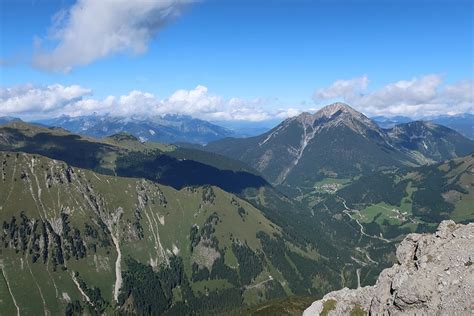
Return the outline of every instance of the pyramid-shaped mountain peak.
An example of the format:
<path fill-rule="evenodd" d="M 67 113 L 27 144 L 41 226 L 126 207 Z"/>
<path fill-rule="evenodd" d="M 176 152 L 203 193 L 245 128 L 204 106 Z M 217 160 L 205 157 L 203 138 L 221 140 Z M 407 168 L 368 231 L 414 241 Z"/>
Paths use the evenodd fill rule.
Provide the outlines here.
<path fill-rule="evenodd" d="M 350 114 L 351 115 L 358 116 L 362 116 L 363 114 L 357 111 L 348 105 L 348 104 L 340 102 L 336 102 L 326 106 L 322 108 L 318 111 L 315 114 L 316 117 L 330 117 L 338 113 Z"/>

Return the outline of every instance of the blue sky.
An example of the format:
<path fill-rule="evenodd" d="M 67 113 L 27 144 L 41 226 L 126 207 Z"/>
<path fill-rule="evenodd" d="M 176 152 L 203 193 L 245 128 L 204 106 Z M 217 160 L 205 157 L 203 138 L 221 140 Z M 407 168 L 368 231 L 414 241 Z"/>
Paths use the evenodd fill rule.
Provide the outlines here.
<path fill-rule="evenodd" d="M 442 112 L 441 102 L 446 108 L 446 113 L 472 111 L 472 80 L 474 76 L 473 47 L 473 1 L 384 0 L 318 1 L 204 1 L 180 6 L 178 15 L 166 21 L 165 25 L 152 30 L 150 39 L 144 41 L 147 50 L 136 53 L 126 48 L 92 60 L 84 65 L 74 65 L 67 71 L 31 65 L 38 51 L 48 52 L 55 48 L 61 40 L 48 40 L 47 36 L 54 14 L 61 10 L 67 12 L 77 1 L 63 1 L 1 0 L 1 86 L 5 89 L 29 84 L 37 88 L 57 84 L 65 87 L 75 85 L 89 90 L 79 97 L 103 101 L 105 97 L 127 95 L 133 90 L 153 94 L 158 103 L 166 102 L 177 90 L 183 89 L 189 92 L 199 86 L 207 87 L 206 96 L 215 96 L 228 112 L 230 98 L 238 98 L 237 106 L 255 108 L 283 116 L 284 109 L 310 110 L 335 99 L 361 103 L 360 108 L 371 114 L 399 114 L 419 102 L 425 106 L 407 114 L 418 115 Z M 315 91 L 332 88 L 337 81 L 349 81 L 355 78 L 367 78 L 367 82 L 349 91 L 337 91 L 326 98 L 314 98 Z M 391 84 L 410 95 L 403 100 L 383 99 L 388 103 L 401 105 L 390 110 L 374 101 L 378 93 L 386 98 L 387 89 Z M 414 90 L 432 89 L 425 93 L 438 93 L 427 98 L 412 96 L 413 91 L 406 91 L 403 82 L 411 82 Z M 464 89 L 461 98 L 447 97 L 444 86 L 459 90 L 459 84 Z M 371 99 L 360 100 L 359 94 L 374 95 Z M 35 48 L 35 39 L 42 39 L 40 48 Z M 13 96 L 11 91 L 3 95 L 3 101 Z M 426 81 L 424 86 L 421 81 L 428 75 L 436 76 Z M 201 112 L 193 115 L 206 117 Z M 54 113 L 59 113 L 58 107 L 54 107 Z M 97 23 L 92 18 L 90 24 Z"/>

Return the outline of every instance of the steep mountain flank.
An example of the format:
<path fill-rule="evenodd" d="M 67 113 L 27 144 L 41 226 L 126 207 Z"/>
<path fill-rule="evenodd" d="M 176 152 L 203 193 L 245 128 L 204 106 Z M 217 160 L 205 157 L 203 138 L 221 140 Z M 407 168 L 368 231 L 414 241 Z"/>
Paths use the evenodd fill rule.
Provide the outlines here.
<path fill-rule="evenodd" d="M 468 139 L 454 131 L 431 123 L 417 122 L 405 124 L 386 130 L 380 128 L 363 114 L 342 103 L 336 103 L 325 107 L 313 114 L 306 113 L 288 119 L 270 131 L 262 135 L 244 139 L 235 139 L 229 138 L 210 143 L 205 148 L 210 151 L 238 159 L 247 163 L 262 173 L 272 184 L 282 184 L 288 187 L 313 187 L 316 182 L 326 178 L 349 178 L 375 171 L 389 168 L 421 165 L 469 154 L 474 151 L 474 141 Z"/>
<path fill-rule="evenodd" d="M 322 109 L 314 114 L 304 113 L 296 117 L 288 119 L 267 133 L 257 137 L 246 139 L 223 140 L 211 143 L 206 146 L 208 150 L 230 156 L 236 157 L 252 166 L 264 174 L 271 182 L 279 184 L 297 182 L 301 183 L 310 182 L 319 177 L 330 176 L 342 176 L 348 174 L 356 174 L 363 170 L 370 170 L 379 165 L 390 165 L 397 164 L 396 156 L 397 152 L 388 144 L 382 131 L 365 116 L 342 103 L 336 103 Z"/>
<path fill-rule="evenodd" d="M 450 314 L 461 315 L 470 315 L 474 310 L 474 300 L 472 296 L 474 289 L 474 223 L 464 225 L 456 224 L 452 221 L 443 221 L 434 235 L 409 234 L 402 242 L 397 250 L 397 257 L 398 263 L 383 271 L 380 275 L 375 285 L 351 290 L 347 288 L 326 294 L 321 300 L 315 302 L 303 312 L 305 316 L 316 315 L 446 315 Z"/>
<path fill-rule="evenodd" d="M 464 113 L 451 116 L 441 116 L 431 119 L 434 123 L 446 126 L 457 131 L 470 139 L 474 139 L 474 113 Z"/>
<path fill-rule="evenodd" d="M 339 266 L 334 265 L 313 246 L 290 237 L 281 226 L 268 219 L 263 211 L 246 201 L 215 186 L 199 186 L 185 187 L 179 190 L 142 179 L 103 175 L 38 155 L 15 152 L 0 152 L 1 177 L 0 182 L 0 271 L 0 310 L 8 314 L 34 315 L 40 310 L 47 314 L 75 314 L 90 313 L 147 314 L 151 309 L 159 314 L 214 313 L 245 304 L 253 304 L 292 294 L 305 295 L 317 295 L 340 285 Z M 325 248 L 320 244 L 321 252 L 338 254 L 338 250 Z"/>
<path fill-rule="evenodd" d="M 47 128 L 29 124 L 20 121 L 11 123 L 0 127 L 0 150 L 25 152 L 39 154 L 55 159 L 62 160 L 73 166 L 90 169 L 100 173 L 112 175 L 140 177 L 166 184 L 178 189 L 190 185 L 216 185 L 230 192 L 239 193 L 247 188 L 258 188 L 268 184 L 257 172 L 240 161 L 203 151 L 150 142 L 142 143 L 135 137 L 126 133 L 121 133 L 99 140 L 73 134 L 61 128 Z"/>
<path fill-rule="evenodd" d="M 416 121 L 408 123 L 401 124 L 387 130 L 387 133 L 390 138 L 393 145 L 406 150 L 408 155 L 422 162 L 425 160 L 428 162 L 437 162 L 456 157 L 467 155 L 474 151 L 472 142 L 450 128 L 435 124 L 431 122 Z"/>
<path fill-rule="evenodd" d="M 470 113 L 462 113 L 454 115 L 443 115 L 432 117 L 427 118 L 427 120 L 439 125 L 445 126 L 450 128 L 471 139 L 474 139 L 474 114 Z M 412 122 L 413 120 L 408 117 L 399 116 L 393 117 L 376 116 L 371 118 L 381 127 L 384 128 L 391 128 L 399 124 Z"/>

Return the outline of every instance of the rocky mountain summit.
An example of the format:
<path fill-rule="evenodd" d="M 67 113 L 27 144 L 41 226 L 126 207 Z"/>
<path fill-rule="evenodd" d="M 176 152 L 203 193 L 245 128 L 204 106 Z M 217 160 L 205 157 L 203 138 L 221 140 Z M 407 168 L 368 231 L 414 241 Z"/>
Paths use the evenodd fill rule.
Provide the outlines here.
<path fill-rule="evenodd" d="M 359 175 L 392 168 L 411 167 L 429 164 L 467 155 L 474 151 L 474 142 L 449 128 L 431 123 L 421 121 L 398 125 L 390 129 L 382 129 L 373 121 L 347 104 L 338 102 L 328 105 L 313 114 L 305 112 L 295 117 L 289 118 L 268 132 L 258 136 L 247 138 L 226 138 L 209 143 L 204 148 L 209 151 L 240 160 L 262 173 L 270 183 L 293 188 L 313 187 L 314 183 L 325 178 L 351 178 Z"/>
<path fill-rule="evenodd" d="M 382 271 L 375 285 L 354 289 L 345 288 L 341 290 L 329 293 L 306 309 L 303 315 L 399 315 L 472 315 L 474 311 L 474 259 L 474 223 L 463 225 L 450 221 L 442 221 L 435 234 L 409 234 L 401 243 L 396 252 L 398 263 L 389 268 Z"/>

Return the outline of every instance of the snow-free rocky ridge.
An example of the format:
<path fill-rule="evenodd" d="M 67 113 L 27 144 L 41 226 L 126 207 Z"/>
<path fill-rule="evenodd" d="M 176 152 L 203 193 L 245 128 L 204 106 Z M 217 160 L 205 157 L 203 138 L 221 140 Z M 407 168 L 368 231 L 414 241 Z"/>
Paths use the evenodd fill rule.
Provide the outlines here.
<path fill-rule="evenodd" d="M 453 221 L 442 221 L 435 234 L 410 234 L 401 242 L 396 252 L 398 263 L 382 271 L 375 285 L 354 289 L 345 288 L 326 294 L 322 299 L 315 302 L 304 311 L 304 316 L 320 315 L 322 313 L 326 315 L 461 315 L 473 315 L 474 311 L 474 246 L 474 222 L 466 225 L 457 224 Z"/>

